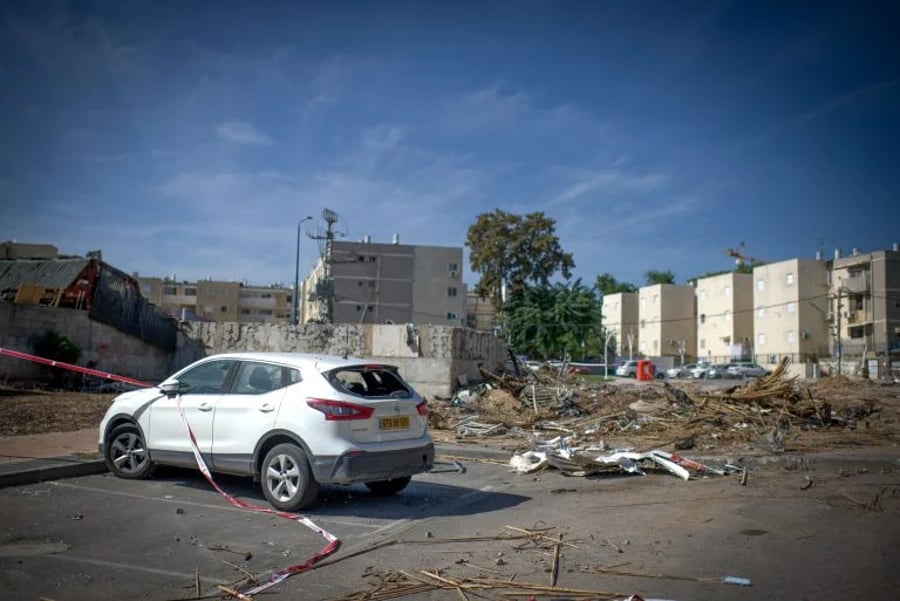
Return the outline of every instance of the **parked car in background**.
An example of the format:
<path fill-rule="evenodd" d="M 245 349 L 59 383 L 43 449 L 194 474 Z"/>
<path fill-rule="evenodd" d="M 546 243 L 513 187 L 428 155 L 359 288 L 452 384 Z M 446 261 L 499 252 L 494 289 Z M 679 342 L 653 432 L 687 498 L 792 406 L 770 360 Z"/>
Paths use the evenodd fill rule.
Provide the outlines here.
<path fill-rule="evenodd" d="M 707 379 L 722 379 L 728 377 L 729 375 L 727 370 L 730 365 L 729 363 L 721 363 L 719 364 L 711 364 L 705 371 L 704 378 Z"/>
<path fill-rule="evenodd" d="M 667 378 L 688 378 L 693 377 L 693 370 L 697 368 L 697 364 L 689 364 L 678 367 L 669 368 L 665 373 Z"/>
<path fill-rule="evenodd" d="M 690 370 L 690 377 L 697 379 L 705 379 L 708 369 L 712 366 L 708 363 L 704 362 L 696 363 L 696 366 Z"/>
<path fill-rule="evenodd" d="M 769 371 L 755 363 L 749 362 L 739 362 L 729 366 L 727 370 L 728 374 L 734 377 L 744 378 L 749 377 L 760 377 L 769 373 Z"/>
<path fill-rule="evenodd" d="M 615 375 L 622 377 L 630 377 L 634 378 L 637 374 L 637 360 L 628 360 L 616 368 Z"/>
<path fill-rule="evenodd" d="M 252 477 L 261 483 L 263 494 L 274 509 L 296 512 L 316 500 L 320 484 L 364 483 L 374 494 L 385 495 L 398 492 L 407 486 L 412 476 L 432 468 L 435 448 L 427 430 L 427 402 L 400 376 L 396 367 L 368 360 L 289 353 L 231 353 L 207 357 L 184 368 L 155 387 L 131 391 L 114 398 L 99 427 L 99 449 L 111 472 L 120 478 L 148 478 L 157 464 L 197 468 L 191 442 L 178 411 L 179 402 L 211 470 Z"/>

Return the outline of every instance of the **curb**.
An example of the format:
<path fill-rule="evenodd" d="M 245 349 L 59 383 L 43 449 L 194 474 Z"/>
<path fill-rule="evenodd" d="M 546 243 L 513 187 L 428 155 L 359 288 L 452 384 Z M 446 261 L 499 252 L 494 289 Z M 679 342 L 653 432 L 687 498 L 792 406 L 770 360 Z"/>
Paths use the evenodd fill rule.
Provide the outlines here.
<path fill-rule="evenodd" d="M 24 485 L 50 480 L 69 478 L 103 473 L 108 470 L 103 459 L 89 460 L 82 460 L 71 457 L 55 457 L 57 458 L 39 459 L 15 463 L 0 464 L 0 488 Z"/>

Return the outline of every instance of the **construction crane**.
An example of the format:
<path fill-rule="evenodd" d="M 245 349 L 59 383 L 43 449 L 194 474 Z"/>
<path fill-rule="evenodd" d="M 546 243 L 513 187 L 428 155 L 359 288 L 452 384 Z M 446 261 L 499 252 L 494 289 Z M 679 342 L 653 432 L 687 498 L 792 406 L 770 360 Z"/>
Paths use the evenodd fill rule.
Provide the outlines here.
<path fill-rule="evenodd" d="M 726 249 L 725 253 L 729 256 L 735 258 L 735 264 L 738 266 L 743 266 L 745 262 L 749 262 L 750 266 L 767 263 L 767 261 L 747 255 L 745 252 L 745 243 L 741 241 L 737 249 L 731 248 Z"/>

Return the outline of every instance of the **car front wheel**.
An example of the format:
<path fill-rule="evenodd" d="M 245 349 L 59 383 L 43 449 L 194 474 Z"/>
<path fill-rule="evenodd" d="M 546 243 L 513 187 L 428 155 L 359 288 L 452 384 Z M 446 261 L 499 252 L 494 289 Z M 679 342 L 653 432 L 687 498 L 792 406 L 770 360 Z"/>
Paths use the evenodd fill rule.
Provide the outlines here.
<path fill-rule="evenodd" d="M 104 457 L 105 462 L 109 470 L 118 477 L 128 479 L 140 479 L 149 477 L 152 473 L 154 467 L 150 459 L 143 436 L 138 428 L 132 424 L 123 424 L 113 429 L 106 438 Z"/>
<path fill-rule="evenodd" d="M 260 479 L 263 492 L 268 502 L 277 510 L 292 512 L 305 508 L 315 500 L 319 491 L 319 485 L 312 476 L 307 457 L 303 450 L 295 444 L 285 443 L 274 446 L 266 455 L 260 469 Z"/>
<path fill-rule="evenodd" d="M 409 484 L 411 480 L 410 476 L 403 477 L 389 480 L 380 481 L 366 482 L 365 484 L 373 494 L 380 496 L 385 496 L 394 494 L 403 490 Z"/>

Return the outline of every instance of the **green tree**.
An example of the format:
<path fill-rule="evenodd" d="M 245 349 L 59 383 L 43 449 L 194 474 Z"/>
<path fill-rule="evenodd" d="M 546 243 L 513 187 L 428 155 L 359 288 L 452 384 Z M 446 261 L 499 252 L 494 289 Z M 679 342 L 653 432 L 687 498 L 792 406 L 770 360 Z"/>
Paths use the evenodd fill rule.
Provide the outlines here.
<path fill-rule="evenodd" d="M 664 271 L 656 270 L 648 270 L 645 274 L 646 285 L 665 284 L 675 284 L 675 277 L 673 272 L 669 270 Z"/>
<path fill-rule="evenodd" d="M 543 212 L 535 212 L 522 216 L 497 209 L 492 213 L 481 214 L 467 232 L 466 245 L 470 251 L 470 267 L 481 276 L 475 286 L 475 291 L 483 297 L 490 298 L 498 308 L 502 307 L 501 291 L 505 282 L 509 298 L 523 294 L 528 285 L 546 286 L 553 275 L 559 271 L 565 279 L 571 277 L 571 269 L 575 266 L 572 255 L 563 251 L 555 232 L 555 221 L 545 216 Z"/>
<path fill-rule="evenodd" d="M 541 359 L 561 358 L 565 356 L 579 357 L 583 354 L 601 354 L 603 342 L 600 323 L 600 304 L 593 290 L 585 287 L 579 279 L 571 283 L 558 283 L 552 286 L 526 287 L 522 294 L 513 297 L 508 301 L 505 312 L 510 342 L 517 352 Z"/>
<path fill-rule="evenodd" d="M 604 273 L 596 277 L 595 288 L 602 295 L 606 295 L 627 292 L 636 292 L 637 288 L 633 284 L 626 282 L 619 282 L 610 273 Z"/>

